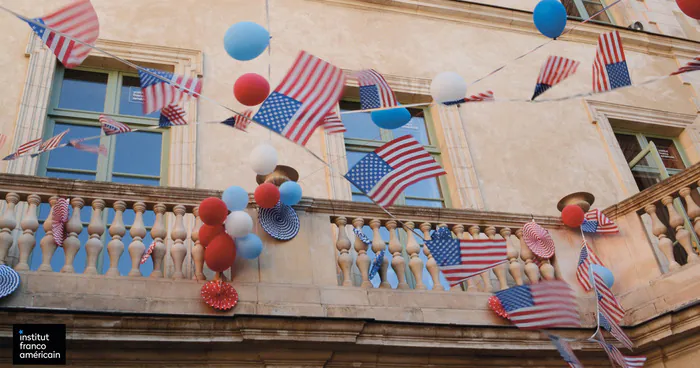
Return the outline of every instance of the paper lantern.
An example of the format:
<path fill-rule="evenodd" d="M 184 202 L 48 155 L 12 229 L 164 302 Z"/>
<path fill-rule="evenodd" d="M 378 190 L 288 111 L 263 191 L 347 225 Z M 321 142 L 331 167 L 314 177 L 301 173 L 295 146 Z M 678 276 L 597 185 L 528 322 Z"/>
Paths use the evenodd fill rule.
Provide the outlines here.
<path fill-rule="evenodd" d="M 535 8 L 533 14 L 533 20 L 537 29 L 545 36 L 555 39 L 561 35 L 565 28 L 567 20 L 567 14 L 564 5 L 558 0 L 541 0 Z"/>
<path fill-rule="evenodd" d="M 246 61 L 254 59 L 262 53 L 268 46 L 270 38 L 269 32 L 263 27 L 253 22 L 237 22 L 226 31 L 224 38 L 224 47 L 227 53 L 233 58 L 240 61 Z"/>
<path fill-rule="evenodd" d="M 395 109 L 383 110 L 375 111 L 371 112 L 371 118 L 374 123 L 381 128 L 389 130 L 397 129 L 405 125 L 410 121 L 412 117 L 408 109 L 404 108 L 393 108 Z"/>
<path fill-rule="evenodd" d="M 259 175 L 267 175 L 273 172 L 277 166 L 278 156 L 274 147 L 268 144 L 260 144 L 251 151 L 249 158 L 252 169 Z"/>
<path fill-rule="evenodd" d="M 226 220 L 225 225 L 226 232 L 233 238 L 237 238 L 246 236 L 251 232 L 253 227 L 253 223 L 252 219 L 246 212 L 242 211 L 235 211 L 230 214 Z"/>
<path fill-rule="evenodd" d="M 225 231 L 224 225 L 218 225 L 210 226 L 212 225 L 203 224 L 199 230 L 199 238 L 200 244 L 206 247 L 209 245 L 214 238 Z"/>
<path fill-rule="evenodd" d="M 240 211 L 246 208 L 249 201 L 249 196 L 246 190 L 238 186 L 231 186 L 224 191 L 222 195 L 222 199 L 229 211 Z"/>
<path fill-rule="evenodd" d="M 700 20 L 700 1 L 696 0 L 676 0 L 678 6 L 684 14 L 690 17 L 695 19 Z"/>
<path fill-rule="evenodd" d="M 254 73 L 247 73 L 237 79 L 234 85 L 234 96 L 240 103 L 246 106 L 255 106 L 263 102 L 267 97 L 270 90 L 270 86 L 267 80 L 258 74 Z"/>
<path fill-rule="evenodd" d="M 615 280 L 614 277 L 613 273 L 608 269 L 602 266 L 596 264 L 592 264 L 591 266 L 592 272 L 600 276 L 608 287 L 611 288 L 613 285 Z"/>
<path fill-rule="evenodd" d="M 268 183 L 263 183 L 257 187 L 254 193 L 254 197 L 256 202 L 259 207 L 264 208 L 272 208 L 279 202 L 280 198 L 280 191 L 274 184 Z"/>
<path fill-rule="evenodd" d="M 296 182 L 292 181 L 287 181 L 282 184 L 279 188 L 280 194 L 280 200 L 283 204 L 291 206 L 298 204 L 302 197 L 302 189 L 300 185 Z"/>
<path fill-rule="evenodd" d="M 221 199 L 213 197 L 209 197 L 202 201 L 199 207 L 199 214 L 201 219 L 205 224 L 214 226 L 217 225 L 221 225 L 225 220 L 228 214 L 228 210 L 226 205 Z"/>
<path fill-rule="evenodd" d="M 562 211 L 561 218 L 562 216 L 562 222 L 567 226 L 573 228 L 579 228 L 584 221 L 584 212 L 580 206 L 576 205 L 567 205 Z"/>
<path fill-rule="evenodd" d="M 218 272 L 222 272 L 231 267 L 235 261 L 236 253 L 236 248 L 234 240 L 228 235 L 223 233 L 216 236 L 209 244 L 206 248 L 204 256 L 206 265 L 213 271 Z"/>
<path fill-rule="evenodd" d="M 263 244 L 261 238 L 255 234 L 251 233 L 241 238 L 236 238 L 237 254 L 241 256 L 246 259 L 254 259 L 258 257 L 261 253 L 263 249 Z"/>
<path fill-rule="evenodd" d="M 431 95 L 436 102 L 442 103 L 462 99 L 466 96 L 467 90 L 467 83 L 458 73 L 452 72 L 442 72 L 433 78 L 430 88 Z"/>

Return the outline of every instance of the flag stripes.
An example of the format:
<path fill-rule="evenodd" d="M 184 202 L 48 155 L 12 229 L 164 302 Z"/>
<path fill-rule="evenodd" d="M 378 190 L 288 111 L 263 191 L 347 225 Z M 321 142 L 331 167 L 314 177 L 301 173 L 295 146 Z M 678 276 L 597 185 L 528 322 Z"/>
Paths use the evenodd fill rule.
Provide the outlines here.
<path fill-rule="evenodd" d="M 575 296 L 573 291 L 564 281 L 558 280 L 543 281 L 536 284 L 516 286 L 495 293 L 508 313 L 510 320 L 518 327 L 522 329 L 539 329 L 555 327 L 579 327 L 580 323 Z"/>
<path fill-rule="evenodd" d="M 620 87 L 631 85 L 631 82 L 620 35 L 618 31 L 606 33 L 600 35 L 593 65 L 593 90 L 596 92 L 608 91 Z"/>
<path fill-rule="evenodd" d="M 588 246 L 586 241 L 583 240 L 581 248 L 580 255 L 577 268 L 576 275 L 578 281 L 585 291 L 590 291 L 592 288 L 590 270 L 590 266 L 593 264 L 599 265 L 604 267 L 603 263 L 600 260 L 595 254 Z"/>
<path fill-rule="evenodd" d="M 347 131 L 341 120 L 340 116 L 334 111 L 330 111 L 324 118 L 321 124 L 322 127 L 327 134 L 343 133 Z"/>
<path fill-rule="evenodd" d="M 624 317 L 624 310 L 620 305 L 611 290 L 609 289 L 600 275 L 593 273 L 594 286 L 596 291 L 597 296 L 600 309 L 606 313 L 606 314 L 612 322 L 619 324 Z"/>
<path fill-rule="evenodd" d="M 131 132 L 133 130 L 125 124 L 116 121 L 110 117 L 105 115 L 100 115 L 99 120 L 102 126 L 102 129 L 107 136 L 123 133 Z"/>
<path fill-rule="evenodd" d="M 58 147 L 60 143 L 63 138 L 69 131 L 69 129 L 67 130 L 62 132 L 48 139 L 41 144 L 39 148 L 38 153 L 40 153 L 52 150 Z"/>
<path fill-rule="evenodd" d="M 692 60 L 682 67 L 681 67 L 676 71 L 670 74 L 672 75 L 676 75 L 688 72 L 697 71 L 695 70 L 700 70 L 700 56 L 699 56 L 697 57 L 696 57 Z"/>

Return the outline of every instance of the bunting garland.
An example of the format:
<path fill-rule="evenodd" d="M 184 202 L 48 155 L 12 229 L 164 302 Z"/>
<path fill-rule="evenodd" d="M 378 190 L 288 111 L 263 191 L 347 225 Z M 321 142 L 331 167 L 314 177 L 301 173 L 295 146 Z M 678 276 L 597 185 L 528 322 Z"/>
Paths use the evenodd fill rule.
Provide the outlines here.
<path fill-rule="evenodd" d="M 541 68 L 534 93 L 532 99 L 533 100 L 537 97 L 557 84 L 561 82 L 570 76 L 576 73 L 578 67 L 580 62 L 557 56 L 549 56 Z"/>

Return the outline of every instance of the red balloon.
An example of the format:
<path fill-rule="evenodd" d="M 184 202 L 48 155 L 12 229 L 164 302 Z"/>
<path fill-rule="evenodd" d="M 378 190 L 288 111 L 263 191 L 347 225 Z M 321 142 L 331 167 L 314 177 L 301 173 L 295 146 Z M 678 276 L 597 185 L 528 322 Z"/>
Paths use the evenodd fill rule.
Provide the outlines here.
<path fill-rule="evenodd" d="M 562 211 L 562 220 L 564 224 L 570 227 L 575 228 L 580 226 L 584 221 L 584 212 L 582 208 L 576 205 L 567 205 Z"/>
<path fill-rule="evenodd" d="M 206 248 L 209 244 L 214 238 L 225 231 L 224 225 L 214 226 L 203 224 L 199 230 L 199 237 L 200 243 Z"/>
<path fill-rule="evenodd" d="M 246 106 L 255 106 L 263 102 L 270 92 L 270 86 L 267 80 L 258 74 L 254 73 L 247 73 L 237 79 L 234 85 L 234 96 L 240 103 Z"/>
<path fill-rule="evenodd" d="M 216 236 L 209 244 L 206 248 L 204 256 L 206 264 L 210 269 L 216 272 L 222 272 L 231 267 L 234 263 L 236 256 L 236 248 L 234 240 L 226 233 L 223 233 Z"/>
<path fill-rule="evenodd" d="M 692 18 L 700 20 L 700 1 L 696 0 L 676 0 L 677 4 L 682 11 L 684 13 L 688 16 Z"/>
<path fill-rule="evenodd" d="M 205 224 L 213 226 L 219 225 L 223 224 L 226 219 L 228 215 L 228 210 L 226 205 L 221 199 L 213 197 L 209 197 L 202 201 L 199 208 L 199 214 L 201 219 Z"/>
<path fill-rule="evenodd" d="M 271 183 L 264 183 L 257 187 L 254 193 L 254 197 L 257 204 L 262 208 L 272 208 L 279 202 L 280 198 L 280 192 L 278 187 Z"/>

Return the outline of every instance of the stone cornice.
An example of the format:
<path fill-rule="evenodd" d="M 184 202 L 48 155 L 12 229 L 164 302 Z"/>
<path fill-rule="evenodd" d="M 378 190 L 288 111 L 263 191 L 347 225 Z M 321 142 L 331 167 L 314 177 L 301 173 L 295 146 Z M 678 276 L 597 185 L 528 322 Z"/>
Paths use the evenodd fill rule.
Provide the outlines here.
<path fill-rule="evenodd" d="M 587 100 L 586 102 L 594 114 L 594 122 L 597 114 L 603 114 L 609 119 L 631 120 L 637 123 L 643 123 L 652 124 L 682 128 L 686 128 L 694 123 L 698 114 L 687 114 L 646 108 L 633 106 L 628 106 L 601 101 Z"/>

